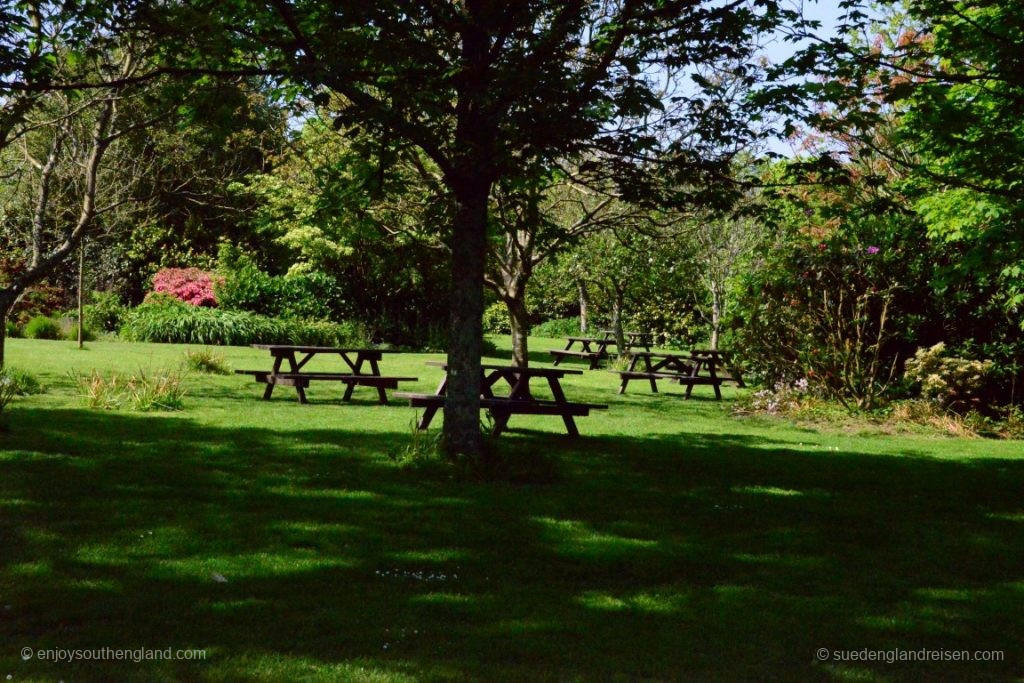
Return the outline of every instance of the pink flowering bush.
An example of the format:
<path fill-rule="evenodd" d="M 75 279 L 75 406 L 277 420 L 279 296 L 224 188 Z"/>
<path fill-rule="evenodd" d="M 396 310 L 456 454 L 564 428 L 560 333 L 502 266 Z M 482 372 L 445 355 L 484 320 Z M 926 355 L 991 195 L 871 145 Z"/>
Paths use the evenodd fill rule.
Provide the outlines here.
<path fill-rule="evenodd" d="M 215 291 L 215 287 L 223 284 L 223 277 L 195 268 L 166 268 L 157 272 L 153 280 L 153 292 L 169 295 L 190 305 L 205 307 L 217 307 L 217 301 Z"/>

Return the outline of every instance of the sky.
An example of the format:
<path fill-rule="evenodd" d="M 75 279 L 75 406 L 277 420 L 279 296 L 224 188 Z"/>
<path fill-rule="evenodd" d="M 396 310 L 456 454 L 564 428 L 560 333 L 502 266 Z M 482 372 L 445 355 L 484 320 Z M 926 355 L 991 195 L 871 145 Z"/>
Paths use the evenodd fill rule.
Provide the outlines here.
<path fill-rule="evenodd" d="M 820 37 L 827 39 L 836 36 L 836 28 L 839 24 L 844 11 L 839 8 L 839 3 L 833 0 L 807 1 L 793 0 L 792 6 L 801 9 L 805 18 L 819 21 L 821 25 L 819 32 Z M 792 55 L 799 45 L 785 42 L 780 39 L 769 42 L 765 47 L 764 54 L 772 63 L 778 63 Z M 795 152 L 788 141 L 780 139 L 776 139 L 769 144 L 769 150 L 787 156 L 794 156 Z"/>

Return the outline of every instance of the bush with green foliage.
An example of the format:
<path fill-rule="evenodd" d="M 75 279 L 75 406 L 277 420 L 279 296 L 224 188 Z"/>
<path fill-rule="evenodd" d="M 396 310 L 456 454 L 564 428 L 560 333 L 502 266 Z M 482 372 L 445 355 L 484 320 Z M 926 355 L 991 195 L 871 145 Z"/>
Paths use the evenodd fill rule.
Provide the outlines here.
<path fill-rule="evenodd" d="M 142 412 L 155 411 L 174 411 L 183 409 L 185 393 L 181 375 L 172 371 L 158 371 L 152 374 L 141 370 L 138 374 L 125 376 L 115 374 L 107 378 L 94 369 L 91 374 L 72 374 L 72 378 L 86 406 L 93 409 L 105 410 L 128 409 Z"/>
<path fill-rule="evenodd" d="M 248 312 L 199 307 L 168 305 L 160 304 L 142 304 L 129 314 L 121 330 L 122 337 L 129 341 L 215 345 L 247 345 L 257 343 L 269 343 L 315 345 L 361 345 L 367 342 L 360 326 L 349 323 L 335 323 L 289 319 L 274 319 Z"/>
<path fill-rule="evenodd" d="M 9 367 L 3 369 L 5 377 L 13 384 L 15 393 L 22 396 L 33 395 L 44 393 L 46 389 L 39 379 L 33 374 L 27 371 Z"/>
<path fill-rule="evenodd" d="M 484 311 L 483 318 L 483 331 L 487 334 L 511 334 L 511 323 L 508 308 L 503 302 L 497 301 L 488 306 Z"/>
<path fill-rule="evenodd" d="M 63 314 L 56 319 L 60 326 L 61 332 L 61 338 L 71 341 L 77 341 L 78 337 L 78 330 L 77 311 L 71 311 Z M 96 337 L 95 333 L 86 325 L 83 329 L 83 341 L 94 341 Z"/>
<path fill-rule="evenodd" d="M 906 364 L 905 378 L 919 387 L 922 396 L 945 407 L 961 410 L 975 406 L 980 402 L 980 396 L 985 387 L 988 375 L 993 365 L 991 361 L 972 360 L 949 356 L 944 343 L 940 342 L 929 348 L 920 348 Z"/>
<path fill-rule="evenodd" d="M 185 351 L 185 360 L 184 364 L 187 369 L 193 371 L 207 374 L 228 375 L 231 371 L 223 354 L 218 353 L 208 348 L 189 350 Z"/>
<path fill-rule="evenodd" d="M 95 291 L 91 293 L 90 302 L 83 307 L 83 318 L 87 329 L 105 332 L 117 332 L 120 328 L 123 318 L 129 309 L 123 304 L 116 293 Z"/>
<path fill-rule="evenodd" d="M 322 272 L 313 272 L 282 276 L 268 274 L 262 270 L 248 257 L 229 245 L 222 245 L 219 262 L 223 279 L 215 289 L 220 307 L 228 310 L 245 311 L 273 317 L 321 320 L 341 320 L 346 312 L 345 293 L 334 277 Z"/>
<path fill-rule="evenodd" d="M 580 318 L 578 316 L 568 318 L 548 320 L 533 326 L 531 330 L 531 335 L 533 336 L 554 338 L 572 336 L 580 334 Z"/>
<path fill-rule="evenodd" d="M 3 412 L 9 404 L 13 401 L 15 397 L 19 395 L 14 381 L 9 375 L 5 368 L 0 368 L 0 416 L 2 416 Z"/>
<path fill-rule="evenodd" d="M 24 333 L 27 338 L 34 339 L 56 340 L 63 338 L 63 331 L 60 322 L 52 318 L 40 315 L 32 318 L 25 326 Z"/>
<path fill-rule="evenodd" d="M 20 338 L 23 333 L 22 329 L 12 320 L 6 320 L 5 331 L 7 338 Z"/>

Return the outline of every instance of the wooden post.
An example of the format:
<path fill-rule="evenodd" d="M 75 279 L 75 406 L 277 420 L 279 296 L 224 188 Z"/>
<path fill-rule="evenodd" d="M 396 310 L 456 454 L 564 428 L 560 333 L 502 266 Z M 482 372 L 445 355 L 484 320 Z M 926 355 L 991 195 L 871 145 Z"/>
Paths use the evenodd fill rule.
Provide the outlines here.
<path fill-rule="evenodd" d="M 79 255 L 77 304 L 78 306 L 78 348 L 83 350 L 84 342 L 84 322 L 83 317 L 84 305 L 83 288 L 84 276 L 85 238 L 83 237 L 80 243 Z"/>

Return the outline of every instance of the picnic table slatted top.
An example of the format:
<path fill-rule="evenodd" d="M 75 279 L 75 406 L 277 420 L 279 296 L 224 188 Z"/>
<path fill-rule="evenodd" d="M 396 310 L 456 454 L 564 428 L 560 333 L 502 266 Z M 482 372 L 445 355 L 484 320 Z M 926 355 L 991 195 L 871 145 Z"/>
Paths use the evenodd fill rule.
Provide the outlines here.
<path fill-rule="evenodd" d="M 369 352 L 382 353 L 398 353 L 399 351 L 391 349 L 383 349 L 372 347 L 340 347 L 318 346 L 285 345 L 277 344 L 252 344 L 251 347 L 257 349 L 270 351 L 279 350 L 303 353 L 365 353 Z"/>
<path fill-rule="evenodd" d="M 583 374 L 583 371 L 570 369 L 522 366 L 495 364 L 481 364 L 481 370 L 492 370 L 507 371 L 518 374 L 527 374 L 542 377 L 546 377 L 551 376 L 560 378 L 570 374 L 579 375 Z M 449 364 L 445 361 L 426 361 L 426 365 L 437 367 L 447 370 Z"/>

